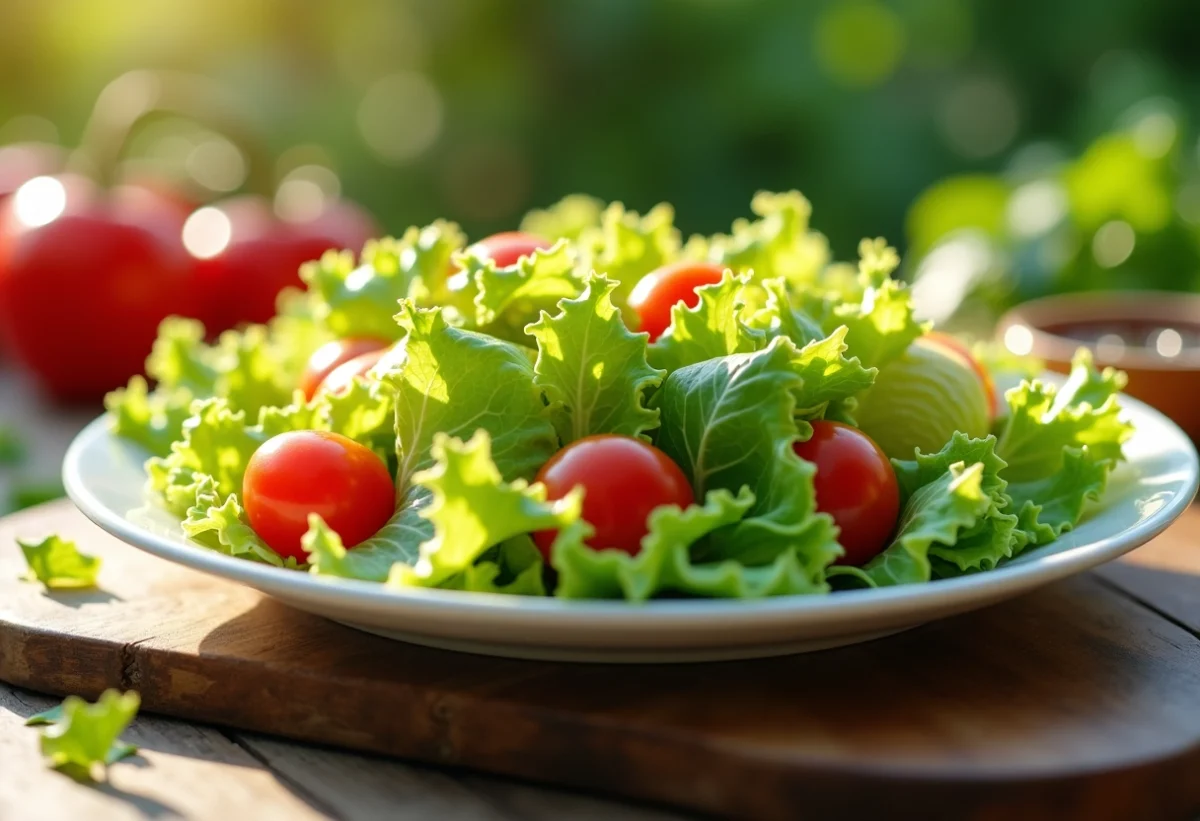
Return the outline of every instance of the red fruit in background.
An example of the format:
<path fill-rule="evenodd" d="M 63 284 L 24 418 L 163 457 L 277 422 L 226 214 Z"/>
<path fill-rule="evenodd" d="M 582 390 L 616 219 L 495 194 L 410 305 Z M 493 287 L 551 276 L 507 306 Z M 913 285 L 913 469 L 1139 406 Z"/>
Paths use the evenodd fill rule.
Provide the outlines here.
<path fill-rule="evenodd" d="M 0 146 L 0 200 L 10 195 L 25 182 L 36 177 L 58 173 L 62 169 L 66 154 L 59 146 L 48 143 L 29 142 Z"/>
<path fill-rule="evenodd" d="M 253 196 L 240 196 L 193 212 L 183 229 L 183 243 L 195 258 L 200 300 L 199 312 L 210 334 L 246 322 L 265 322 L 275 314 L 276 298 L 285 287 L 303 287 L 298 271 L 303 263 L 320 258 L 329 249 L 350 249 L 356 252 L 378 231 L 370 215 L 348 200 L 335 200 L 327 204 L 316 217 L 305 221 L 278 220 L 267 200 Z"/>
<path fill-rule="evenodd" d="M 506 267 L 514 264 L 523 256 L 530 256 L 536 251 L 551 247 L 552 242 L 537 236 L 517 231 L 512 231 L 494 234 L 470 246 L 467 250 L 495 262 L 498 267 Z"/>
<path fill-rule="evenodd" d="M 312 354 L 302 375 L 298 388 L 304 392 L 306 399 L 311 400 L 330 374 L 338 370 L 344 365 L 365 355 L 375 354 L 369 366 L 363 369 L 363 373 L 377 362 L 388 345 L 389 341 L 373 338 L 351 338 L 330 341 L 319 348 Z"/>
<path fill-rule="evenodd" d="M 191 263 L 179 245 L 166 240 L 158 230 L 143 224 L 144 213 L 125 199 L 98 191 L 92 184 L 75 176 L 38 177 L 21 187 L 0 208 L 0 328 L 14 357 L 26 366 L 44 389 L 60 400 L 94 399 L 142 371 L 161 319 L 170 314 L 183 312 L 190 302 Z"/>

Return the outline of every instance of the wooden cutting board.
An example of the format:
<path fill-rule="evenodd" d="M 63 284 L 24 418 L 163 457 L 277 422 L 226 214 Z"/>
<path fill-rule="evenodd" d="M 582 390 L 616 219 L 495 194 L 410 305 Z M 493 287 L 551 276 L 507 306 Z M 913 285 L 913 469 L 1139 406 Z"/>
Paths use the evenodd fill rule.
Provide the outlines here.
<path fill-rule="evenodd" d="M 106 687 L 137 688 L 148 711 L 317 742 L 542 781 L 729 816 L 763 819 L 913 818 L 1036 819 L 1177 819 L 1200 813 L 1200 552 L 1200 515 L 1195 512 L 1129 561 L 990 609 L 856 647 L 773 660 L 684 666 L 605 666 L 498 660 L 395 643 L 290 609 L 256 593 L 156 559 L 105 535 L 63 501 L 0 520 L 0 680 L 56 694 L 95 696 Z M 52 593 L 16 579 L 25 568 L 12 538 L 58 532 L 104 560 L 99 592 Z M 1165 615 L 1146 605 L 1162 592 Z"/>

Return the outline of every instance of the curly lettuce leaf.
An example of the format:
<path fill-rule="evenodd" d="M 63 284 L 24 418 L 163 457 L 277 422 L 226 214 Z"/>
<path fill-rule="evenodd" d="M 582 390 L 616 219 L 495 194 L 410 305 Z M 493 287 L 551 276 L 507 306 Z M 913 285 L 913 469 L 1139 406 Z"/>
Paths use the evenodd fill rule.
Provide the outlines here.
<path fill-rule="evenodd" d="M 507 540 L 489 549 L 473 564 L 469 566 L 461 573 L 446 580 L 440 587 L 446 589 L 516 595 L 543 596 L 546 592 L 543 574 L 544 566 L 541 553 L 528 535 L 522 534 Z"/>
<path fill-rule="evenodd" d="M 744 289 L 749 282 L 749 274 L 735 275 L 727 269 L 720 282 L 695 289 L 700 299 L 691 309 L 681 302 L 671 308 L 671 325 L 650 345 L 649 358 L 652 365 L 669 373 L 687 365 L 730 354 L 751 352 L 766 345 L 765 334 L 749 325 L 741 316 L 745 304 Z"/>
<path fill-rule="evenodd" d="M 711 534 L 706 545 L 704 561 L 736 560 L 747 566 L 771 564 L 783 553 L 793 552 L 803 568 L 809 592 L 825 591 L 824 568 L 842 553 L 831 517 L 816 512 L 813 478 L 816 467 L 796 456 L 792 446 L 799 436 L 795 418 L 796 396 L 803 382 L 792 364 L 799 353 L 789 339 L 779 337 L 761 351 L 712 359 L 679 369 L 671 375 L 655 398 L 663 414 L 656 444 L 684 470 L 697 497 L 705 497 L 710 490 L 724 488 L 732 493 L 748 487 L 756 499 L 743 519 Z"/>
<path fill-rule="evenodd" d="M 550 248 L 535 252 L 506 267 L 498 267 L 494 261 L 468 253 L 458 259 L 475 285 L 475 325 L 504 338 L 523 341 L 523 327 L 535 317 L 540 308 L 553 306 L 561 299 L 575 298 L 584 286 L 575 272 L 574 248 L 565 241 L 560 241 Z"/>
<path fill-rule="evenodd" d="M 194 490 L 195 502 L 187 511 L 181 524 L 183 531 L 194 541 L 206 547 L 231 556 L 248 559 L 281 567 L 297 567 L 297 561 L 291 557 L 284 559 L 266 544 L 253 529 L 240 502 L 238 493 L 231 493 L 222 500 L 210 476 L 201 476 Z"/>
<path fill-rule="evenodd" d="M 121 693 L 115 690 L 106 690 L 93 705 L 76 696 L 68 696 L 60 707 L 31 717 L 25 722 L 30 726 L 45 726 L 40 739 L 41 750 L 50 766 L 78 780 L 93 780 L 98 772 L 137 752 L 137 747 L 120 741 L 119 736 L 133 720 L 140 705 L 140 696 L 135 692 Z"/>
<path fill-rule="evenodd" d="M 382 384 L 392 392 L 398 461 L 397 484 L 399 493 L 396 513 L 378 533 L 348 552 L 326 539 L 316 540 L 309 559 L 312 572 L 385 582 L 394 565 L 416 566 L 422 544 L 435 537 L 433 522 L 424 515 L 432 499 L 429 488 L 415 481 L 418 474 L 435 466 L 433 444 L 439 433 L 466 440 L 482 429 L 489 437 L 490 458 L 504 481 L 529 480 L 558 448 L 556 433 L 547 416 L 530 357 L 516 345 L 488 336 L 448 325 L 440 309 L 423 310 L 405 300 L 397 319 L 406 331 L 405 356 L 397 368 L 381 376 Z"/>
<path fill-rule="evenodd" d="M 301 268 L 301 276 L 315 297 L 314 308 L 317 320 L 337 337 L 372 337 L 389 340 L 399 339 L 403 332 L 392 319 L 400 299 L 412 298 L 422 303 L 448 301 L 449 295 L 448 281 L 452 270 L 452 257 L 465 243 L 465 236 L 456 224 L 440 220 L 422 228 L 410 226 L 400 238 L 385 238 L 367 242 L 357 263 L 351 251 L 329 251 L 318 261 L 307 263 Z"/>
<path fill-rule="evenodd" d="M 873 385 L 878 369 L 864 367 L 857 357 L 848 359 L 845 355 L 848 349 L 846 341 L 847 329 L 839 326 L 827 338 L 814 340 L 803 346 L 792 358 L 793 369 L 801 378 L 801 384 L 795 392 L 797 404 L 796 413 L 798 419 L 834 418 L 839 421 L 850 422 L 849 413 L 853 406 L 853 397 Z M 838 408 L 833 414 L 829 413 L 832 406 Z"/>
<path fill-rule="evenodd" d="M 603 210 L 598 227 L 581 232 L 578 241 L 580 252 L 579 269 L 585 272 L 592 271 L 605 275 L 618 283 L 613 298 L 630 327 L 636 327 L 636 315 L 628 307 L 628 299 L 635 286 L 646 274 L 678 258 L 681 245 L 680 235 L 674 224 L 674 210 L 669 204 L 661 203 L 643 215 L 627 210 L 621 203 L 613 202 Z"/>
<path fill-rule="evenodd" d="M 761 281 L 766 296 L 764 306 L 751 317 L 750 324 L 770 338 L 783 335 L 789 338 L 798 346 L 802 346 L 825 337 L 826 333 L 819 322 L 804 310 L 794 306 L 785 280 L 778 278 Z"/>
<path fill-rule="evenodd" d="M 1039 479 L 1008 484 L 1008 492 L 1012 500 L 1012 507 L 1019 517 L 1021 540 L 1016 549 L 1050 543 L 1059 538 L 1063 532 L 1073 529 L 1081 520 L 1089 502 L 1098 501 L 1106 489 L 1113 462 L 1098 456 L 1089 447 L 1077 448 L 1068 447 L 1063 450 L 1062 466 L 1052 474 Z"/>
<path fill-rule="evenodd" d="M 561 530 L 552 548 L 552 564 L 558 572 L 557 596 L 565 598 L 621 598 L 638 603 L 662 593 L 734 598 L 751 598 L 811 591 L 809 575 L 794 552 L 786 551 L 769 564 L 750 568 L 733 559 L 704 562 L 693 557 L 709 535 L 740 520 L 754 504 L 754 494 L 744 486 L 736 497 L 725 488 L 709 491 L 703 505 L 692 505 L 682 510 L 675 506 L 660 506 L 648 518 L 648 531 L 636 556 L 617 549 L 594 549 L 585 543 L 591 529 L 584 523 Z"/>
<path fill-rule="evenodd" d="M 659 412 L 645 407 L 645 393 L 660 384 L 663 373 L 647 364 L 647 335 L 630 333 L 610 299 L 617 286 L 616 281 L 600 276 L 589 278 L 583 292 L 578 298 L 560 301 L 558 314 L 553 317 L 543 311 L 538 322 L 526 327 L 525 331 L 537 341 L 538 356 L 534 367 L 535 382 L 544 392 L 549 404 L 548 410 L 563 446 L 591 434 L 608 433 L 637 437 L 659 426 Z"/>
<path fill-rule="evenodd" d="M 802 288 L 812 285 L 829 260 L 829 247 L 826 238 L 818 232 L 810 230 L 811 203 L 797 191 L 778 193 L 763 191 L 754 196 L 750 207 L 759 219 L 735 221 L 731 234 L 715 236 L 708 241 L 706 255 L 711 260 L 741 272 L 752 270 L 758 280 L 782 278 L 795 287 Z"/>
<path fill-rule="evenodd" d="M 115 390 L 106 395 L 104 402 L 114 434 L 142 446 L 151 455 L 165 457 L 170 451 L 171 444 L 180 438 L 184 421 L 192 414 L 190 408 L 194 397 L 190 390 L 165 388 L 151 392 L 145 379 L 138 375 L 131 378 L 127 387 Z"/>
<path fill-rule="evenodd" d="M 431 499 L 420 514 L 433 525 L 433 536 L 421 544 L 418 560 L 412 567 L 399 563 L 392 568 L 389 584 L 401 586 L 438 586 L 469 568 L 492 546 L 517 536 L 541 530 L 562 528 L 579 519 L 582 505 L 582 491 L 578 489 L 559 500 L 547 501 L 545 486 L 538 484 L 530 485 L 524 480 L 504 481 L 491 455 L 491 439 L 481 428 L 467 443 L 440 433 L 435 437 L 431 451 L 433 465 L 413 476 L 414 482 L 426 490 Z"/>
<path fill-rule="evenodd" d="M 570 194 L 546 209 L 531 210 L 520 222 L 520 231 L 551 240 L 563 238 L 573 241 L 577 241 L 588 232 L 600 227 L 605 206 L 603 202 L 593 197 L 581 194 Z"/>
<path fill-rule="evenodd" d="M 923 487 L 938 483 L 958 464 L 981 466 L 980 491 L 990 500 L 990 504 L 974 523 L 960 531 L 952 544 L 936 542 L 928 547 L 928 556 L 933 560 L 932 577 L 943 577 L 968 572 L 993 569 L 1000 562 L 1012 556 L 1019 545 L 1015 533 L 1018 521 L 1007 493 L 1008 485 L 1003 476 L 1006 464 L 995 452 L 996 438 L 973 439 L 958 431 L 938 453 L 931 454 L 917 453 L 914 460 L 893 460 L 903 506 L 907 506 Z"/>
<path fill-rule="evenodd" d="M 975 525 L 995 502 L 981 489 L 985 468 L 983 462 L 970 465 L 959 463 L 952 466 L 936 480 L 918 488 L 904 506 L 896 536 L 891 545 L 864 567 L 863 571 L 875 586 L 886 586 L 926 582 L 932 578 L 933 570 L 929 555 L 934 546 L 953 547 L 963 531 Z"/>
<path fill-rule="evenodd" d="M 56 535 L 50 535 L 39 541 L 16 539 L 29 568 L 28 580 L 41 582 L 47 589 L 75 589 L 95 587 L 101 563 L 99 558 L 80 553 L 75 542 Z"/>

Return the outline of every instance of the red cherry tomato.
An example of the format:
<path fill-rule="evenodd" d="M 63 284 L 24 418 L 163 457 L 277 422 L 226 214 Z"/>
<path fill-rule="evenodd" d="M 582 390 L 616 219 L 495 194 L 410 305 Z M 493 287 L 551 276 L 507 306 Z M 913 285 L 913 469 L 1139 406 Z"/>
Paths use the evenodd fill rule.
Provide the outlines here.
<path fill-rule="evenodd" d="M 347 549 L 353 547 L 372 536 L 388 521 L 395 509 L 395 486 L 387 467 L 379 457 L 361 444 L 335 433 L 315 431 L 292 431 L 275 436 L 258 448 L 249 461 L 243 483 L 243 501 L 249 522 L 257 534 L 281 556 L 307 560 L 300 540 L 308 528 L 308 514 L 318 513 L 330 528 L 338 533 Z"/>
<path fill-rule="evenodd" d="M 816 465 L 815 487 L 817 508 L 833 517 L 841 532 L 839 540 L 846 553 L 837 563 L 862 566 L 886 547 L 897 523 L 900 499 L 896 477 L 890 461 L 874 441 L 861 431 L 837 422 L 818 421 L 813 423 L 813 437 L 806 442 L 795 444 L 794 450 L 802 458 Z"/>
<path fill-rule="evenodd" d="M 34 142 L 23 143 L 0 146 L 0 200 L 10 195 L 25 182 L 38 176 L 54 174 L 60 171 L 64 163 L 65 153 L 63 149 L 50 143 Z"/>
<path fill-rule="evenodd" d="M 374 338 L 350 338 L 330 341 L 316 350 L 310 358 L 297 388 L 304 392 L 306 399 L 311 400 L 316 394 L 323 380 L 342 365 L 365 354 L 377 352 L 376 361 L 388 345 L 387 341 Z"/>
<path fill-rule="evenodd" d="M 539 471 L 537 480 L 546 485 L 549 499 L 563 498 L 577 485 L 585 488 L 582 516 L 596 531 L 587 543 L 596 549 L 615 548 L 634 555 L 640 552 L 642 539 L 647 533 L 647 518 L 656 507 L 669 504 L 686 507 L 694 501 L 692 490 L 682 470 L 660 450 L 641 440 L 619 435 L 604 434 L 592 436 L 575 441 L 557 453 Z M 557 531 L 541 531 L 534 534 L 534 540 L 548 562 Z"/>
<path fill-rule="evenodd" d="M 0 331 L 7 335 L 7 347 L 51 395 L 62 400 L 89 400 L 123 384 L 132 375 L 141 372 L 161 320 L 169 314 L 186 312 L 191 302 L 191 263 L 177 242 L 168 242 L 159 231 L 142 223 L 137 210 L 76 177 L 61 176 L 31 179 L 0 206 Z"/>
<path fill-rule="evenodd" d="M 246 322 L 265 322 L 275 314 L 277 295 L 286 287 L 303 287 L 298 271 L 305 262 L 318 259 L 329 249 L 351 249 L 357 252 L 376 232 L 374 224 L 362 210 L 347 201 L 335 201 L 314 219 L 306 222 L 287 222 L 277 219 L 269 203 L 260 197 L 242 196 L 201 209 L 191 215 L 184 233 L 184 243 L 195 257 L 203 296 L 203 311 L 206 327 L 212 333 Z"/>
<path fill-rule="evenodd" d="M 553 244 L 546 239 L 522 232 L 513 231 L 494 234 L 472 245 L 468 250 L 493 261 L 499 267 L 505 267 L 515 264 L 522 256 L 531 256 L 535 251 L 547 249 Z"/>
<path fill-rule="evenodd" d="M 939 332 L 932 332 L 926 335 L 923 339 L 955 353 L 963 357 L 976 373 L 984 389 L 985 394 L 988 398 L 990 414 L 993 420 L 998 417 L 1000 410 L 1000 402 L 995 386 L 994 380 L 984 365 L 976 358 L 965 344 L 954 336 Z"/>
<path fill-rule="evenodd" d="M 694 307 L 700 302 L 696 289 L 703 286 L 720 282 L 723 272 L 722 266 L 710 263 L 684 261 L 663 266 L 647 275 L 639 281 L 630 296 L 629 304 L 639 316 L 639 330 L 649 333 L 651 342 L 657 339 L 671 323 L 671 308 L 680 301 L 688 307 Z"/>
<path fill-rule="evenodd" d="M 367 377 L 369 373 L 387 352 L 387 348 L 380 348 L 362 354 L 342 363 L 325 376 L 317 388 L 317 393 L 327 393 L 335 395 L 342 393 L 350 388 L 356 377 Z"/>

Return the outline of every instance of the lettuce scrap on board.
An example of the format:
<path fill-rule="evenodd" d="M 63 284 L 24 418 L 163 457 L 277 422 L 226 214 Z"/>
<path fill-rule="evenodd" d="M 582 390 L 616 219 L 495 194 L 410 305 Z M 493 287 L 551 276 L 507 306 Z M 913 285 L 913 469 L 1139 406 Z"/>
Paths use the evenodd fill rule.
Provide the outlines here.
<path fill-rule="evenodd" d="M 856 265 L 834 262 L 826 239 L 810 226 L 811 206 L 798 192 L 763 193 L 728 234 L 683 239 L 666 203 L 641 214 L 577 194 L 525 217 L 522 228 L 548 239 L 548 247 L 505 267 L 481 257 L 457 225 L 443 220 L 369 243 L 360 254 L 332 251 L 301 269 L 306 291 L 284 294 L 276 319 L 207 340 L 199 322 L 174 318 L 163 323 L 146 371 L 106 400 L 113 431 L 147 451 L 147 491 L 200 547 L 327 577 L 476 592 L 643 601 L 660 595 L 747 598 L 913 583 L 988 570 L 1073 528 L 1102 493 L 1132 431 L 1118 404 L 1123 375 L 1095 369 L 1084 353 L 1061 389 L 1029 377 L 1009 393 L 992 435 L 977 439 L 958 432 L 941 449 L 893 462 L 903 506 L 892 544 L 862 569 L 839 565 L 838 528 L 817 506 L 813 465 L 794 453 L 818 419 L 854 424 L 860 396 L 930 328 L 915 319 L 907 286 L 891 278 L 900 258 L 883 240 L 863 240 Z M 302 542 L 309 561 L 282 560 L 252 529 L 241 502 L 242 479 L 252 453 L 272 435 L 304 429 L 335 431 L 366 445 L 387 461 L 396 482 L 396 512 L 375 536 L 350 549 L 315 515 Z M 694 504 L 655 509 L 637 555 L 591 543 L 596 533 L 582 517 L 582 488 L 556 501 L 534 480 L 540 467 L 563 446 L 595 434 L 621 434 L 653 443 L 681 467 L 694 492 Z M 346 392 L 307 401 L 294 388 L 310 354 L 325 341 L 365 335 L 396 343 L 385 372 L 356 380 Z M 711 262 L 725 269 L 720 281 L 697 289 L 697 303 L 672 307 L 670 326 L 651 344 L 627 302 L 638 280 L 664 264 L 682 260 Z M 530 534 L 555 531 L 548 567 Z"/>

